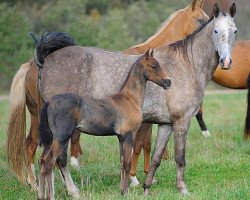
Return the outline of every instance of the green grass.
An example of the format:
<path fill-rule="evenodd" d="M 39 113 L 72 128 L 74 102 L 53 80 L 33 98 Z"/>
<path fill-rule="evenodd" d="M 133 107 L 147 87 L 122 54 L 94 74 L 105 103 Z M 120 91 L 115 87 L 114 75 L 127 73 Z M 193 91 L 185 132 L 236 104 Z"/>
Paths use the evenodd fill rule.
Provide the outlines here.
<path fill-rule="evenodd" d="M 250 195 L 250 144 L 242 140 L 242 136 L 246 106 L 246 94 L 239 94 L 211 95 L 206 96 L 204 103 L 204 114 L 205 120 L 212 135 L 209 139 L 201 136 L 199 126 L 194 118 L 188 134 L 187 151 L 186 155 L 187 165 L 185 174 L 186 182 L 191 195 L 184 197 L 177 192 L 175 181 L 176 175 L 175 164 L 174 160 L 163 161 L 156 174 L 158 184 L 153 185 L 151 189 L 151 196 L 146 199 L 180 199 L 194 200 L 199 199 L 212 200 L 223 199 L 227 200 L 232 199 L 249 199 Z M 143 191 L 142 187 L 129 189 L 129 194 L 123 197 L 119 191 L 119 155 L 118 142 L 116 137 L 96 137 L 85 135 L 81 135 L 81 143 L 83 150 L 83 155 L 80 159 L 81 165 L 81 171 L 76 171 L 71 168 L 73 179 L 79 188 L 82 194 L 91 199 L 145 199 L 142 195 Z M 0 104 L 0 199 L 36 199 L 36 194 L 30 191 L 30 187 L 21 185 L 9 170 L 7 164 L 5 147 L 6 137 L 6 130 L 8 119 L 8 102 L 3 100 Z M 55 181 L 56 199 L 70 199 L 65 188 L 61 182 L 61 179 L 57 171 Z M 139 160 L 138 173 L 138 177 L 141 183 L 144 179 L 142 155 Z M 169 144 L 170 151 L 173 155 L 173 143 L 172 138 Z M 154 140 L 157 135 L 154 133 Z M 36 156 L 39 156 L 41 149 Z M 158 129 L 155 127 L 154 132 Z"/>

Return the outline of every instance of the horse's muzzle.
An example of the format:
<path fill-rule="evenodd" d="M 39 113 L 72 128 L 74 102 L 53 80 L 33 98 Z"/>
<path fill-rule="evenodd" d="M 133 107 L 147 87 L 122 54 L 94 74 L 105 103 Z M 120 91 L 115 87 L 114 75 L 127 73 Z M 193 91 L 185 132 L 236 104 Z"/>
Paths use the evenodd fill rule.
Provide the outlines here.
<path fill-rule="evenodd" d="M 219 63 L 221 67 L 221 69 L 225 70 L 229 70 L 231 67 L 232 61 L 231 57 L 230 59 L 220 59 Z"/>
<path fill-rule="evenodd" d="M 166 90 L 167 89 L 171 86 L 171 80 L 169 79 L 164 79 L 163 82 L 162 87 L 164 87 L 162 88 Z"/>

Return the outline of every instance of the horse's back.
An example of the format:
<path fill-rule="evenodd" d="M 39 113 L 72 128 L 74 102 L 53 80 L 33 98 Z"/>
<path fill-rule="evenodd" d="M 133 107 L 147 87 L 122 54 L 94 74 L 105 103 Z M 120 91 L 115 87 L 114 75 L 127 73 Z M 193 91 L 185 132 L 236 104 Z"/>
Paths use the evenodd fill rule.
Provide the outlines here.
<path fill-rule="evenodd" d="M 51 97 L 57 94 L 66 93 L 70 92 L 82 96 L 89 96 L 97 98 L 102 98 L 118 92 L 126 77 L 132 65 L 139 56 L 130 56 L 115 52 L 107 51 L 98 48 L 73 46 L 75 47 L 67 47 L 59 50 L 51 54 L 46 58 L 42 72 L 41 87 L 41 94 L 44 99 L 47 100 Z M 120 70 L 113 70 L 116 68 Z"/>

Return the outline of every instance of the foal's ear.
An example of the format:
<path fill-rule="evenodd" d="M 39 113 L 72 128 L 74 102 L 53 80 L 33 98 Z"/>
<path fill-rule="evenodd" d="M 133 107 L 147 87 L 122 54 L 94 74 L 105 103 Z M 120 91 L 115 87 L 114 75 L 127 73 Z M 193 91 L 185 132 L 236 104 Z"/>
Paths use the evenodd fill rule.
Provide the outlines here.
<path fill-rule="evenodd" d="M 154 52 L 154 48 L 152 48 L 150 54 L 151 57 L 153 57 Z"/>
<path fill-rule="evenodd" d="M 229 12 L 231 17 L 234 17 L 236 13 L 236 5 L 234 2 L 230 7 L 230 11 Z"/>
<path fill-rule="evenodd" d="M 150 51 L 151 47 L 150 47 L 145 54 L 147 60 L 150 56 Z"/>
<path fill-rule="evenodd" d="M 202 8 L 204 3 L 204 0 L 193 0 L 192 3 L 192 10 L 196 9 L 195 8 L 195 7 Z"/>
<path fill-rule="evenodd" d="M 216 2 L 214 5 L 213 11 L 213 15 L 216 19 L 218 17 L 220 10 L 219 6 Z"/>

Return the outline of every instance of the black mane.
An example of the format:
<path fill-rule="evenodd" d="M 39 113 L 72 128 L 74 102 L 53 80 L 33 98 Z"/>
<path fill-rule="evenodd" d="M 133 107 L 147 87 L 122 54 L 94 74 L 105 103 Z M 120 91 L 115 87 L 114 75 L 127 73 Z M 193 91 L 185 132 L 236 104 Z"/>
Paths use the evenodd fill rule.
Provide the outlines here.
<path fill-rule="evenodd" d="M 32 33 L 30 33 L 30 34 L 32 38 L 35 42 L 36 43 L 35 52 L 35 60 L 36 64 L 40 67 L 42 67 L 45 58 L 50 54 L 62 48 L 70 46 L 76 46 L 77 44 L 74 38 L 67 34 L 68 33 L 58 32 L 48 32 L 50 33 L 42 34 L 40 38 L 36 38 L 34 34 Z"/>

